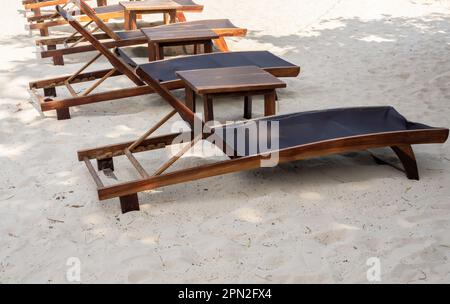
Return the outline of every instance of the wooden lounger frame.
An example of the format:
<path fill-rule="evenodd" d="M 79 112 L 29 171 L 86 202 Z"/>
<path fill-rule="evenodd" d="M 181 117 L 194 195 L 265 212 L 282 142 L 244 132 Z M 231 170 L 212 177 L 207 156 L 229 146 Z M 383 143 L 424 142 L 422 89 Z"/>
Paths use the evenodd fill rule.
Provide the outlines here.
<path fill-rule="evenodd" d="M 81 35 L 77 32 L 67 37 L 52 38 L 46 39 L 41 39 L 36 41 L 36 45 L 41 49 L 41 58 L 52 58 L 54 65 L 64 65 L 64 60 L 63 56 L 66 55 L 87 52 L 95 50 L 95 47 L 91 44 L 79 45 L 79 43 L 86 41 L 86 38 Z M 90 6 L 83 1 L 80 1 L 80 10 L 91 20 L 84 26 L 85 30 L 94 21 L 97 27 L 90 31 L 97 40 L 109 40 L 103 43 L 103 45 L 108 48 L 132 46 L 144 44 L 148 43 L 147 38 L 143 35 L 140 37 L 128 39 L 123 39 L 116 34 L 112 29 L 97 16 Z M 242 37 L 246 35 L 247 29 L 235 27 L 236 28 L 216 28 L 212 29 L 221 37 L 219 39 L 215 39 L 214 42 L 218 49 L 222 51 L 229 51 L 227 44 L 223 37 L 228 37 L 232 36 L 237 37 Z M 66 47 L 57 49 L 57 45 L 63 45 Z M 104 31 L 102 33 L 94 33 L 98 30 Z M 208 23 L 208 20 L 203 21 Z"/>
<path fill-rule="evenodd" d="M 52 58 L 53 64 L 56 65 L 64 65 L 64 56 L 69 55 L 87 52 L 94 51 L 95 47 L 90 44 L 78 45 L 82 40 L 84 38 L 76 33 L 68 37 L 60 37 L 36 40 L 36 44 L 40 49 L 41 58 Z M 101 43 L 106 47 L 109 48 L 135 46 L 149 43 L 145 36 L 127 39 L 116 38 L 112 40 L 110 36 L 106 33 L 93 33 L 93 35 L 98 41 L 109 40 Z M 226 52 L 230 50 L 224 38 L 225 37 L 245 37 L 248 29 L 236 27 L 237 28 L 214 28 L 213 31 L 221 37 L 213 41 L 219 51 Z M 58 45 L 65 45 L 65 47 L 57 49 Z M 209 20 L 205 20 L 207 23 Z"/>
<path fill-rule="evenodd" d="M 130 66 L 115 53 L 110 50 L 107 46 L 98 41 L 94 35 L 86 29 L 76 20 L 68 18 L 70 25 L 86 39 L 99 53 L 90 61 L 74 74 L 65 76 L 31 82 L 29 85 L 30 91 L 37 101 L 38 105 L 43 112 L 47 111 L 56 110 L 58 120 L 66 119 L 70 118 L 69 107 L 78 106 L 87 104 L 120 99 L 154 93 L 153 89 L 146 85 L 135 72 L 133 67 Z M 136 85 L 133 87 L 114 90 L 105 92 L 93 93 L 93 90 L 98 88 L 106 79 L 121 75 L 125 75 Z M 264 69 L 278 77 L 296 77 L 299 73 L 299 67 L 294 66 L 290 67 L 275 67 Z M 96 60 L 101 56 L 105 56 L 112 65 L 112 69 L 89 72 L 83 72 Z M 71 85 L 98 80 L 93 85 L 80 94 L 76 94 Z M 56 99 L 56 87 L 65 86 L 73 96 L 65 99 Z M 168 81 L 161 84 L 169 90 L 184 88 L 184 86 L 181 80 Z M 43 89 L 45 95 L 38 94 L 37 89 Z M 65 14 L 59 6 L 57 7 L 61 14 Z"/>
<path fill-rule="evenodd" d="M 56 12 L 48 14 L 42 15 L 41 8 L 59 5 L 67 5 L 70 0 L 52 0 L 37 2 L 34 0 L 22 0 L 25 9 L 31 10 L 34 14 L 26 19 L 30 22 L 35 23 L 30 25 L 30 29 L 40 29 L 40 36 L 49 36 L 49 31 L 48 26 L 42 25 L 46 20 L 51 20 L 56 18 L 59 16 Z M 97 5 L 98 7 L 107 5 L 107 0 L 97 0 Z"/>
<path fill-rule="evenodd" d="M 138 192 L 144 191 L 218 175 L 252 169 L 260 168 L 262 160 L 268 156 L 257 155 L 240 157 L 201 166 L 164 173 L 170 166 L 193 146 L 198 140 L 206 138 L 206 133 L 196 137 L 190 133 L 192 141 L 176 155 L 163 165 L 151 175 L 142 167 L 132 155 L 134 153 L 164 148 L 171 145 L 173 140 L 181 134 L 171 134 L 150 138 L 149 136 L 176 112 L 172 111 L 136 141 L 79 151 L 78 160 L 85 163 L 96 184 L 99 201 L 119 197 L 121 205 L 122 213 L 139 209 Z M 391 147 L 400 160 L 409 179 L 419 179 L 416 161 L 411 145 L 415 144 L 436 143 L 442 143 L 447 140 L 449 129 L 435 129 L 397 131 L 347 137 L 300 145 L 283 149 L 277 151 L 280 163 L 288 162 L 339 153 L 364 150 L 382 147 Z M 110 186 L 105 186 L 92 165 L 91 160 L 95 158 L 99 170 L 106 169 L 114 170 L 113 158 L 121 155 L 126 155 L 138 172 L 140 177 L 134 180 Z M 172 106 L 180 116 L 192 126 L 197 118 L 189 108 L 156 80 L 138 68 L 137 73 L 149 86 Z"/>
<path fill-rule="evenodd" d="M 49 28 L 64 25 L 68 23 L 68 21 L 54 13 L 43 15 L 40 12 L 40 8 L 35 8 L 37 9 L 32 9 L 35 15 L 27 18 L 30 23 L 29 27 L 31 31 L 32 30 L 40 30 L 42 36 L 48 36 L 49 32 Z M 198 5 L 194 6 L 183 7 L 183 11 L 177 11 L 175 19 L 179 22 L 187 21 L 185 17 L 184 12 L 203 12 L 203 6 Z M 107 21 L 110 19 L 124 19 L 124 12 L 121 10 L 117 11 L 100 13 L 96 13 L 97 17 L 102 20 Z M 80 22 L 89 22 L 91 18 L 85 15 L 81 15 L 77 16 L 73 16 Z M 64 4 L 69 3 L 68 1 L 63 1 L 59 4 Z M 102 5 L 97 6 L 105 6 L 105 2 L 101 2 Z M 41 7 L 45 6 L 43 2 Z M 79 0 L 80 2 L 84 2 L 83 0 Z M 39 12 L 38 16 L 35 12 Z M 60 2 L 62 0 L 56 0 Z M 140 18 L 140 15 L 137 17 Z"/>

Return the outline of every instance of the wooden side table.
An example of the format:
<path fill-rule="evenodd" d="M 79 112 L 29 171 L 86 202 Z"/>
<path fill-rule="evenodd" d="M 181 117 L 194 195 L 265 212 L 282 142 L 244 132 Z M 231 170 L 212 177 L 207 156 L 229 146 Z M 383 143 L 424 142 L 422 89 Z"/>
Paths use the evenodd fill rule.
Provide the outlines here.
<path fill-rule="evenodd" d="M 196 26 L 176 26 L 162 30 L 155 28 L 147 28 L 141 30 L 147 38 L 149 42 L 148 44 L 149 54 L 149 61 L 152 61 L 164 59 L 164 47 L 170 46 L 189 45 L 193 45 L 197 46 L 199 44 L 204 45 L 204 53 L 211 53 L 213 49 L 213 39 L 217 39 L 220 37 L 215 32 L 200 25 Z M 197 50 L 196 46 L 194 50 Z"/>
<path fill-rule="evenodd" d="M 186 105 L 195 113 L 195 94 L 202 96 L 204 107 L 205 122 L 214 120 L 213 105 L 213 98 L 217 96 L 229 95 L 232 96 L 244 96 L 245 103 L 244 108 L 244 118 L 250 119 L 252 110 L 252 95 L 264 95 L 264 116 L 274 115 L 276 111 L 275 103 L 276 101 L 276 88 L 286 88 L 286 83 L 280 80 L 269 73 L 255 66 L 245 66 L 243 67 L 236 67 L 212 69 L 205 69 L 185 71 L 180 71 L 176 74 L 185 82 L 186 101 Z"/>
<path fill-rule="evenodd" d="M 147 0 L 143 1 L 136 1 L 118 2 L 124 8 L 124 17 L 125 21 L 124 28 L 126 30 L 133 30 L 137 29 L 137 15 L 148 14 L 162 13 L 164 17 L 164 24 L 175 23 L 177 18 L 185 22 L 183 11 L 201 12 L 203 10 L 203 6 L 197 4 L 190 0 Z"/>

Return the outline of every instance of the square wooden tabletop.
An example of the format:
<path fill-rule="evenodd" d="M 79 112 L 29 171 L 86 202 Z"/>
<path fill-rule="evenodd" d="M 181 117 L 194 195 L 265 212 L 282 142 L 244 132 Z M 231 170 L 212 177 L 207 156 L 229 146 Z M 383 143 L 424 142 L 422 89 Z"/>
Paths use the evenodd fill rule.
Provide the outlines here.
<path fill-rule="evenodd" d="M 182 71 L 175 72 L 192 90 L 198 94 L 230 93 L 237 92 L 268 90 L 286 87 L 286 83 L 277 78 L 271 74 L 256 66 L 244 66 L 240 67 L 235 67 L 211 69 L 205 69 Z"/>
<path fill-rule="evenodd" d="M 212 39 L 217 39 L 220 37 L 215 32 L 209 29 L 202 25 L 194 25 L 184 24 L 180 23 L 178 27 L 176 23 L 175 26 L 163 28 L 164 29 L 156 28 L 145 28 L 141 30 L 150 42 L 151 41 L 157 43 L 177 42 L 190 41 L 202 41 Z"/>
<path fill-rule="evenodd" d="M 155 10 L 153 11 L 170 10 L 182 10 L 203 11 L 203 5 L 199 5 L 191 0 L 146 0 L 144 1 L 127 1 L 119 2 L 124 9 L 128 11 L 150 11 Z"/>
<path fill-rule="evenodd" d="M 172 0 L 147 0 L 145 1 L 122 2 L 120 2 L 120 5 L 124 7 L 124 9 L 130 11 L 134 10 L 139 11 L 149 11 L 153 10 L 157 11 L 164 10 L 177 9 L 182 6 L 176 2 Z"/>

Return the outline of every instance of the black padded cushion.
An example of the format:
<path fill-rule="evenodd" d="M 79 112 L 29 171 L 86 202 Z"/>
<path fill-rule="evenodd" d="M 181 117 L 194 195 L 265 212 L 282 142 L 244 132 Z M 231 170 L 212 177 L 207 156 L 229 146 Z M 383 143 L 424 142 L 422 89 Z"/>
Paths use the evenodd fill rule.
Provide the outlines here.
<path fill-rule="evenodd" d="M 137 67 L 137 63 L 122 50 L 119 48 L 115 48 L 114 51 L 117 56 L 121 58 L 124 62 L 130 66 L 130 67 L 135 68 Z"/>
<path fill-rule="evenodd" d="M 96 14 L 116 13 L 122 13 L 124 9 L 123 8 L 120 4 L 116 4 L 118 5 L 110 5 L 98 7 L 93 8 Z M 71 15 L 74 16 L 84 15 L 80 10 L 76 9 L 75 10 L 71 10 Z"/>
<path fill-rule="evenodd" d="M 176 58 L 153 62 L 138 66 L 141 70 L 160 82 L 172 81 L 178 79 L 176 72 L 179 71 L 217 68 L 247 66 L 257 66 L 264 69 L 266 68 L 285 67 L 294 67 L 296 66 L 267 51 L 251 51 L 247 52 L 233 52 L 217 53 L 189 56 Z"/>
<path fill-rule="evenodd" d="M 356 136 L 367 135 L 377 133 L 412 130 L 423 129 L 433 129 L 431 127 L 421 124 L 408 121 L 392 107 L 388 106 L 381 107 L 364 107 L 335 109 L 297 113 L 261 118 L 253 121 L 277 121 L 279 124 L 279 149 L 289 148 L 301 145 L 314 143 L 326 140 L 337 139 L 352 136 Z M 232 147 L 237 148 L 236 134 L 240 128 L 241 132 L 245 129 L 245 121 L 215 129 L 215 134 L 220 138 L 224 139 L 227 144 Z M 247 136 L 245 138 L 245 152 L 242 146 L 239 156 L 246 156 L 255 154 L 248 150 L 249 142 L 256 147 L 258 146 L 258 136 Z M 235 140 L 227 139 L 226 132 L 235 132 Z M 258 147 L 258 153 L 273 151 L 272 147 L 260 151 Z"/>
<path fill-rule="evenodd" d="M 132 30 L 128 31 L 119 31 L 115 33 L 120 37 L 120 38 L 124 40 L 131 39 L 141 38 L 145 38 L 145 36 L 142 32 L 141 30 Z"/>

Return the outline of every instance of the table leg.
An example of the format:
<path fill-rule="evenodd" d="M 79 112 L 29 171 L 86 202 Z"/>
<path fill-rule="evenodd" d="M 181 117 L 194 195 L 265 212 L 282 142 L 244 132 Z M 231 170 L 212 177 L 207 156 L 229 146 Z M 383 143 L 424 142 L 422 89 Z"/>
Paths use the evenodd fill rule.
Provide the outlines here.
<path fill-rule="evenodd" d="M 264 108 L 265 106 L 264 113 L 265 116 L 275 115 L 276 109 L 276 102 L 275 98 L 276 94 L 275 95 L 275 90 L 271 91 L 271 92 L 264 95 Z"/>
<path fill-rule="evenodd" d="M 124 20 L 125 18 L 124 24 L 125 22 L 124 26 L 125 30 L 135 30 L 137 29 L 136 12 L 132 11 L 126 11 L 125 9 L 124 16 Z"/>
<path fill-rule="evenodd" d="M 176 14 L 176 18 L 178 21 L 179 22 L 186 22 L 186 18 L 183 12 L 179 11 L 181 12 L 177 12 Z"/>
<path fill-rule="evenodd" d="M 216 46 L 220 51 L 224 52 L 228 52 L 229 50 L 228 46 L 224 38 L 225 37 L 221 37 L 217 39 L 214 39 L 214 42 Z"/>
<path fill-rule="evenodd" d="M 177 13 L 175 9 L 174 11 L 170 11 L 169 14 L 170 18 L 169 23 L 176 23 L 176 17 Z"/>
<path fill-rule="evenodd" d="M 148 48 L 149 62 L 151 62 L 157 60 L 156 57 L 156 53 L 155 44 L 153 42 L 149 42 L 148 44 Z"/>
<path fill-rule="evenodd" d="M 207 94 L 205 94 L 204 96 L 203 94 L 204 112 L 204 116 L 205 122 L 213 121 L 214 120 L 213 107 L 213 101 L 211 96 Z"/>
<path fill-rule="evenodd" d="M 169 22 L 169 18 L 170 18 L 168 13 L 163 13 L 163 22 L 164 24 L 168 24 Z"/>
<path fill-rule="evenodd" d="M 161 60 L 164 59 L 164 47 L 163 45 L 158 43 L 154 43 L 155 47 L 156 54 L 156 58 L 157 60 Z"/>
<path fill-rule="evenodd" d="M 211 40 L 204 43 L 204 53 L 212 53 L 213 51 L 213 44 Z"/>
<path fill-rule="evenodd" d="M 195 113 L 196 112 L 195 95 L 194 91 L 190 88 L 191 87 L 186 86 L 185 91 L 185 101 L 186 105 L 191 111 Z"/>
<path fill-rule="evenodd" d="M 251 119 L 252 117 L 252 96 L 250 95 L 244 97 L 244 118 L 247 119 Z"/>
<path fill-rule="evenodd" d="M 126 10 L 124 10 L 124 29 L 126 30 L 130 30 L 130 12 Z"/>

